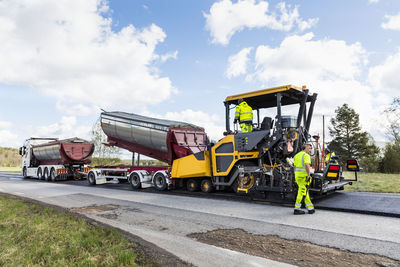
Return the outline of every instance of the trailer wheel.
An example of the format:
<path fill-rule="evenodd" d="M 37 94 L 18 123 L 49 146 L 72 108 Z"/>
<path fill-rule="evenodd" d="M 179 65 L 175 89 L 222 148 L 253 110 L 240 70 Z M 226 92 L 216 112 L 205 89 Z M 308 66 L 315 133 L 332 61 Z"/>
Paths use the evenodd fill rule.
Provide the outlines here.
<path fill-rule="evenodd" d="M 57 181 L 56 180 L 56 173 L 54 168 L 52 168 L 50 172 L 50 180 L 53 182 Z"/>
<path fill-rule="evenodd" d="M 132 187 L 132 189 L 137 190 L 135 189 L 140 189 L 142 187 L 139 175 L 136 173 L 132 173 L 129 178 L 129 181 Z"/>
<path fill-rule="evenodd" d="M 24 179 L 27 178 L 27 171 L 26 167 L 24 167 L 22 173 L 22 175 Z"/>
<path fill-rule="evenodd" d="M 95 174 L 93 172 L 89 172 L 88 177 L 88 181 L 89 185 L 96 185 L 96 183 Z"/>
<path fill-rule="evenodd" d="M 153 180 L 153 184 L 156 189 L 160 191 L 164 191 L 167 187 L 167 184 L 165 175 L 161 173 L 157 173 L 154 177 Z"/>
<path fill-rule="evenodd" d="M 191 192 L 194 192 L 199 190 L 199 184 L 197 180 L 195 179 L 189 179 L 187 182 L 187 190 Z"/>
<path fill-rule="evenodd" d="M 40 167 L 37 172 L 37 176 L 40 181 L 43 177 L 42 176 L 42 170 Z"/>
<path fill-rule="evenodd" d="M 209 179 L 205 179 L 201 182 L 201 186 L 200 187 L 202 192 L 207 193 L 209 193 L 213 191 L 214 187 L 211 180 Z"/>
<path fill-rule="evenodd" d="M 44 177 L 45 181 L 50 181 L 49 171 L 47 167 L 44 169 Z"/>

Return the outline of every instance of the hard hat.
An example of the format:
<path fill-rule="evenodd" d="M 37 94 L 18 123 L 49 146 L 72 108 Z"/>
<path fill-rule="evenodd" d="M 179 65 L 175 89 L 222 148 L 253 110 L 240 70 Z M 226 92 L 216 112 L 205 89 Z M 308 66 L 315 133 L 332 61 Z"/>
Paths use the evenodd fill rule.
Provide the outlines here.
<path fill-rule="evenodd" d="M 312 142 L 308 141 L 305 143 L 305 146 L 308 145 L 312 146 Z"/>

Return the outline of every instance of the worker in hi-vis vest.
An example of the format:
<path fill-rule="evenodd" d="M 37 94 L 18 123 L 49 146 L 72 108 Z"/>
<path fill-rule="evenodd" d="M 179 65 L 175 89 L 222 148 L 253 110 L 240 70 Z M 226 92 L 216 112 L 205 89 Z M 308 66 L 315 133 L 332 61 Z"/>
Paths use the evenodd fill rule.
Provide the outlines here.
<path fill-rule="evenodd" d="M 244 133 L 248 132 L 252 132 L 253 128 L 252 124 L 253 116 L 253 111 L 251 107 L 242 99 L 237 100 L 239 104 L 236 108 L 234 123 L 240 122 L 241 131 Z"/>
<path fill-rule="evenodd" d="M 310 170 L 311 160 L 309 153 L 311 151 L 312 145 L 309 141 L 303 146 L 303 150 L 296 154 L 294 158 L 295 174 L 295 179 L 298 186 L 298 192 L 295 205 L 294 213 L 295 215 L 306 214 L 301 208 L 302 202 L 304 197 L 304 202 L 309 214 L 313 214 L 315 211 L 314 206 L 311 201 L 309 196 L 308 187 L 311 182 Z"/>
<path fill-rule="evenodd" d="M 335 156 L 335 152 L 332 151 L 328 148 L 326 148 L 326 153 L 325 162 L 325 166 L 327 166 L 333 156 Z"/>

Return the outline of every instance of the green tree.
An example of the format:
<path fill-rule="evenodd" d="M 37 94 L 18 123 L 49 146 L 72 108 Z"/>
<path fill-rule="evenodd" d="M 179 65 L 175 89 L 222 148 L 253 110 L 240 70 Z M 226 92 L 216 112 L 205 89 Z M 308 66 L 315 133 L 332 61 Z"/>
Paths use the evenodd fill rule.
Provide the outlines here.
<path fill-rule="evenodd" d="M 379 149 L 376 145 L 371 135 L 364 131 L 362 131 L 359 120 L 359 114 L 356 113 L 354 109 L 350 108 L 347 104 L 344 104 L 335 110 L 336 116 L 330 120 L 333 127 L 329 127 L 329 133 L 333 139 L 329 145 L 330 149 L 340 156 L 340 161 L 343 163 L 346 159 L 353 158 L 359 159 L 360 161 L 365 163 L 368 170 L 372 171 L 376 171 L 378 167 L 379 157 Z"/>
<path fill-rule="evenodd" d="M 398 141 L 399 142 L 390 143 L 386 144 L 385 150 L 382 162 L 382 167 L 384 172 L 389 173 L 400 173 L 400 142 Z"/>
<path fill-rule="evenodd" d="M 104 143 L 107 143 L 107 137 L 104 133 L 101 127 L 101 123 L 98 119 L 93 126 L 91 131 L 92 137 L 92 141 L 95 146 L 95 150 L 93 156 L 94 157 L 93 161 L 93 165 L 109 165 L 116 164 L 120 163 L 119 157 L 120 153 L 120 149 L 117 147 L 104 145 Z"/>
<path fill-rule="evenodd" d="M 391 143 L 386 144 L 385 150 L 383 158 L 381 165 L 382 170 L 387 173 L 400 173 L 400 97 L 396 97 L 392 102 L 390 106 L 385 111 L 386 116 L 389 124 L 386 129 L 386 133 Z"/>
<path fill-rule="evenodd" d="M 389 107 L 384 111 L 386 115 L 389 124 L 386 129 L 386 133 L 390 140 L 396 143 L 396 142 L 400 142 L 400 98 L 398 97 L 396 98 L 394 98 L 394 99 Z"/>

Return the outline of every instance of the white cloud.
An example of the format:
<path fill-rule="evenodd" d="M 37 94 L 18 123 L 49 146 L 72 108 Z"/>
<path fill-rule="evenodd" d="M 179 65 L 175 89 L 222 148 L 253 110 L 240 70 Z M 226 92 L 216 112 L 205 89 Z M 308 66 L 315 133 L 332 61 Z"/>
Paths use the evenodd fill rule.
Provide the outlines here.
<path fill-rule="evenodd" d="M 395 96 L 400 96 L 400 78 L 399 74 L 400 72 L 400 49 L 399 47 L 394 55 L 390 55 L 382 64 L 370 68 L 368 78 L 369 81 L 376 91 L 380 91 L 382 93 L 382 97 L 388 102 Z"/>
<path fill-rule="evenodd" d="M 303 20 L 300 16 L 296 5 L 292 10 L 290 4 L 286 8 L 286 4 L 282 2 L 277 5 L 277 8 L 280 14 L 279 15 L 275 12 L 269 12 L 269 5 L 267 1 L 259 0 L 239 0 L 235 3 L 230 0 L 221 0 L 213 4 L 210 9 L 209 14 L 205 13 L 203 14 L 206 19 L 206 28 L 210 31 L 212 38 L 212 42 L 218 44 L 227 45 L 234 34 L 246 28 L 261 28 L 263 27 L 275 30 L 285 31 L 289 31 L 297 26 L 298 30 L 303 31 L 313 26 L 317 23 L 318 19 L 312 18 L 314 19 Z"/>
<path fill-rule="evenodd" d="M 226 71 L 226 75 L 229 79 L 233 77 L 236 77 L 240 75 L 248 73 L 247 72 L 247 65 L 249 60 L 248 55 L 249 57 L 249 54 L 253 48 L 249 47 L 250 48 L 245 48 L 236 54 L 229 57 L 228 62 L 228 67 Z"/>
<path fill-rule="evenodd" d="M 161 55 L 161 62 L 165 62 L 170 59 L 177 59 L 178 51 L 173 51 L 175 52 L 170 52 L 163 55 Z"/>
<path fill-rule="evenodd" d="M 390 30 L 400 30 L 400 11 L 398 14 L 394 15 L 385 15 L 386 22 L 382 23 L 381 26 L 383 29 Z"/>
<path fill-rule="evenodd" d="M 278 48 L 260 45 L 256 50 L 255 58 L 257 79 L 264 81 L 285 80 L 289 80 L 300 84 L 305 81 L 312 79 L 342 79 L 349 80 L 360 74 L 362 66 L 366 64 L 366 52 L 359 43 L 348 45 L 343 41 L 326 39 L 320 40 L 313 40 L 314 36 L 312 32 L 301 36 L 297 35 L 290 36 L 284 39 Z"/>
<path fill-rule="evenodd" d="M 132 102 L 137 107 L 144 107 L 149 104 L 154 104 L 168 99 L 176 90 L 168 77 L 163 77 L 154 65 L 160 56 L 156 54 L 155 49 L 158 44 L 164 41 L 166 35 L 162 29 L 154 24 L 141 29 L 136 28 L 132 25 L 125 26 L 118 33 L 112 30 L 112 20 L 108 16 L 109 8 L 105 0 L 65 0 L 55 1 L 49 0 L 37 1 L 23 0 L 19 1 L 5 0 L 0 2 L 0 78 L 0 82 L 13 85 L 27 86 L 46 94 L 57 98 L 59 107 L 74 105 L 77 111 L 84 109 L 86 113 L 97 107 L 108 108 L 112 107 L 125 108 L 132 107 Z"/>
<path fill-rule="evenodd" d="M 11 122 L 5 121 L 0 121 L 0 146 L 3 147 L 16 147 L 20 144 L 19 139 L 17 134 L 13 133 L 13 130 L 14 126 Z"/>
<path fill-rule="evenodd" d="M 376 98 L 377 92 L 365 82 L 361 82 L 365 70 L 368 65 L 368 53 L 360 43 L 349 44 L 344 41 L 329 39 L 316 40 L 311 32 L 303 35 L 295 35 L 286 37 L 277 48 L 263 45 L 257 47 L 254 59 L 255 68 L 246 76 L 247 80 L 261 83 L 261 87 L 271 87 L 280 85 L 291 84 L 299 86 L 306 85 L 312 93 L 319 93 L 315 108 L 312 128 L 315 133 L 322 133 L 322 115 L 326 115 L 326 123 L 334 114 L 335 109 L 345 103 L 349 104 L 353 108 L 360 114 L 361 123 L 364 129 L 372 133 L 377 140 L 384 138 L 384 131 L 377 126 L 382 109 L 378 107 L 384 103 L 384 99 Z"/>
<path fill-rule="evenodd" d="M 48 125 L 36 126 L 31 125 L 24 127 L 24 131 L 27 135 L 26 138 L 31 137 L 55 137 L 61 139 L 69 138 L 74 137 L 78 137 L 89 140 L 91 139 L 90 132 L 92 128 L 92 125 L 82 125 L 77 123 L 77 118 L 74 116 L 63 116 L 59 122 L 53 123 Z"/>
<path fill-rule="evenodd" d="M 375 3 L 377 3 L 381 0 L 368 0 L 369 5 L 370 4 Z"/>

